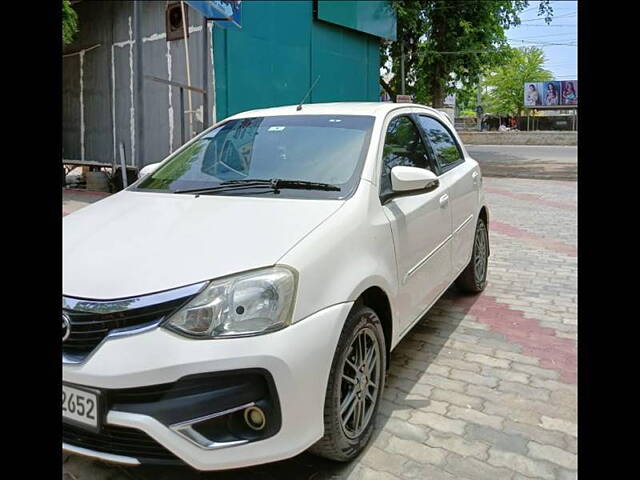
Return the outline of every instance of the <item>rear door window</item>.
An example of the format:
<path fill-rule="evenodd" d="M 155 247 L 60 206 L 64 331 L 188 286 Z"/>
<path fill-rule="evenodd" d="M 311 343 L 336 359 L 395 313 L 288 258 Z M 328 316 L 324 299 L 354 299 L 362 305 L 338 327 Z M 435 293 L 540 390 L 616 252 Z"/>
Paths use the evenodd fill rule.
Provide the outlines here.
<path fill-rule="evenodd" d="M 419 123 L 424 133 L 430 144 L 437 161 L 443 171 L 449 170 L 464 161 L 461 149 L 448 129 L 439 121 L 429 116 L 419 115 Z"/>

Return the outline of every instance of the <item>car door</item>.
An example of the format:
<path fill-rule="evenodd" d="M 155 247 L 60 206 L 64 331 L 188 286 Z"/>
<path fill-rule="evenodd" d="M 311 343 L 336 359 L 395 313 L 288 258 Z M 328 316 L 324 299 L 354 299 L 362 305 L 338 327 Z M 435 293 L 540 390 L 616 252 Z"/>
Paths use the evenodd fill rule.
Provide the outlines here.
<path fill-rule="evenodd" d="M 470 159 L 466 161 L 463 151 L 449 125 L 434 116 L 425 113 L 418 115 L 418 122 L 423 132 L 431 153 L 435 157 L 441 183 L 447 185 L 450 201 L 453 228 L 451 246 L 452 263 L 451 280 L 455 279 L 468 263 L 471 257 L 475 229 L 480 175 L 478 164 Z"/>
<path fill-rule="evenodd" d="M 390 172 L 393 167 L 399 165 L 429 169 L 433 171 L 434 165 L 429 157 L 415 120 L 411 114 L 400 114 L 390 119 L 385 134 L 381 165 L 380 195 L 383 200 L 383 209 L 391 227 L 394 243 L 398 273 L 398 314 L 402 334 L 439 296 L 447 287 L 451 272 L 451 258 L 450 243 L 452 224 L 447 184 L 440 184 L 435 190 L 399 195 L 392 194 Z M 390 194 L 390 198 L 384 199 Z"/>

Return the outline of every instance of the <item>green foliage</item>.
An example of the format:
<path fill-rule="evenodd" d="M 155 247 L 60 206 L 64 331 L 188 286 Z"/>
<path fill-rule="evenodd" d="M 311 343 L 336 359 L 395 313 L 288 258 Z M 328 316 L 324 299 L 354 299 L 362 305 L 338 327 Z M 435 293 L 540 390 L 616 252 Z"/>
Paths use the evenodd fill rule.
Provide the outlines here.
<path fill-rule="evenodd" d="M 485 112 L 506 115 L 515 115 L 520 114 L 523 108 L 525 82 L 539 82 L 551 80 L 553 77 L 551 72 L 543 68 L 545 58 L 543 50 L 537 47 L 525 47 L 517 49 L 512 49 L 507 62 L 486 77 L 483 83 L 489 89 L 486 98 Z"/>
<path fill-rule="evenodd" d="M 463 110 L 459 110 L 458 115 L 460 117 L 476 117 L 476 113 L 475 110 L 469 109 L 461 109 Z"/>
<path fill-rule="evenodd" d="M 78 16 L 74 9 L 71 7 L 70 0 L 62 0 L 62 36 L 63 46 L 71 44 L 78 30 Z"/>
<path fill-rule="evenodd" d="M 476 115 L 475 111 L 477 103 L 477 86 L 476 81 L 467 85 L 461 86 L 456 92 L 456 106 L 458 110 L 460 115 L 463 116 L 462 111 L 467 111 L 467 110 L 472 112 L 472 116 Z"/>
<path fill-rule="evenodd" d="M 402 47 L 405 51 L 406 94 L 414 95 L 417 101 L 440 107 L 446 95 L 456 90 L 456 84 L 462 84 L 464 88 L 476 85 L 481 74 L 505 62 L 511 51 L 504 31 L 510 27 L 520 24 L 519 14 L 529 6 L 529 1 L 520 0 L 393 0 L 392 4 L 397 13 L 397 26 L 398 38 L 396 42 L 384 42 L 381 47 L 381 61 L 384 68 L 390 63 L 394 76 L 389 84 L 382 83 L 386 91 L 393 97 L 401 91 L 400 61 Z M 553 12 L 550 2 L 546 0 L 539 3 L 538 13 L 549 23 Z"/>

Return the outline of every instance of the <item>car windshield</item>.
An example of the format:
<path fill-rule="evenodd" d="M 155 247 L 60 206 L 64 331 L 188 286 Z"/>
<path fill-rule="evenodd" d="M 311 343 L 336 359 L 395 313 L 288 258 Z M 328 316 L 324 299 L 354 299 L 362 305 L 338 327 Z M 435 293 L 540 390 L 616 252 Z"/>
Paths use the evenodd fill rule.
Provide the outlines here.
<path fill-rule="evenodd" d="M 357 184 L 368 145 L 374 120 L 373 116 L 339 115 L 291 115 L 258 117 L 230 120 L 210 131 L 174 156 L 161 167 L 137 185 L 136 189 L 178 192 L 185 190 L 215 187 L 224 182 L 279 179 L 331 184 L 339 187 L 339 191 L 282 189 L 282 192 L 265 192 L 265 187 L 230 189 L 220 193 L 227 195 L 277 194 L 298 197 L 343 198 L 352 193 Z"/>

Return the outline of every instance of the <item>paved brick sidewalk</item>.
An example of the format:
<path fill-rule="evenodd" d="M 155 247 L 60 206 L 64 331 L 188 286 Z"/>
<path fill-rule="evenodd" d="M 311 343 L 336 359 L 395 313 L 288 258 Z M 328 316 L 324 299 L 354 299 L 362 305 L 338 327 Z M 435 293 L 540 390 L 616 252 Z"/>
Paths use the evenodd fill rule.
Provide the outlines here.
<path fill-rule="evenodd" d="M 241 470 L 202 474 L 179 468 L 122 468 L 71 456 L 64 462 L 64 478 L 82 480 L 254 479 L 447 479 L 488 480 L 540 478 L 545 479 L 576 479 L 577 462 L 577 395 L 576 378 L 577 304 L 577 253 L 576 182 L 494 178 L 484 178 L 491 211 L 490 229 L 491 251 L 488 288 L 481 296 L 463 296 L 452 288 L 398 346 L 391 356 L 391 365 L 374 440 L 360 458 L 350 464 L 335 464 L 304 454 L 282 462 Z"/>

